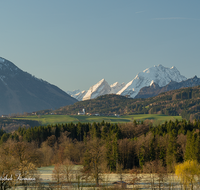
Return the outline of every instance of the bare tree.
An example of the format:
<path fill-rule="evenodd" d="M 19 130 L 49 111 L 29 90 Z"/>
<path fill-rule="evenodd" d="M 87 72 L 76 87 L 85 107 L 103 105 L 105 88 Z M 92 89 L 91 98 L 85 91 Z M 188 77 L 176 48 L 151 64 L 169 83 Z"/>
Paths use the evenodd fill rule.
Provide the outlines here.
<path fill-rule="evenodd" d="M 103 142 L 99 138 L 95 137 L 93 138 L 92 138 L 88 141 L 86 146 L 87 148 L 87 149 L 84 156 L 84 167 L 83 172 L 87 175 L 91 176 L 95 181 L 96 185 L 98 186 L 101 179 L 101 174 L 103 170 L 102 165 L 104 158 L 104 154 L 105 150 L 103 146 L 102 147 Z"/>
<path fill-rule="evenodd" d="M 56 164 L 52 173 L 52 180 L 56 181 L 57 185 L 57 189 L 63 188 L 62 187 L 63 181 L 64 181 L 63 166 L 60 164 Z"/>
<path fill-rule="evenodd" d="M 152 190 L 153 189 L 157 187 L 155 186 L 157 186 L 159 190 L 162 188 L 160 187 L 164 185 L 164 178 L 168 176 L 167 175 L 166 168 L 162 166 L 162 161 L 158 160 L 153 160 L 155 161 L 147 162 L 146 162 L 143 168 L 143 172 L 148 173 L 150 176 L 150 181 Z M 155 179 L 157 179 L 158 183 L 155 183 Z"/>
<path fill-rule="evenodd" d="M 73 178 L 73 172 L 74 166 L 72 162 L 70 160 L 66 159 L 63 164 L 63 166 L 62 170 L 63 168 L 62 172 L 63 170 L 64 180 L 69 183 Z"/>

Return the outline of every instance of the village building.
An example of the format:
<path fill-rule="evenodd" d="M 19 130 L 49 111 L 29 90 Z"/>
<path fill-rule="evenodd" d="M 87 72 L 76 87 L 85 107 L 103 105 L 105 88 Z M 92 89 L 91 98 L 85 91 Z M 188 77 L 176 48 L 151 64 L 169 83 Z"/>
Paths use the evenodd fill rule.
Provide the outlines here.
<path fill-rule="evenodd" d="M 85 115 L 85 109 L 83 109 L 82 112 L 78 112 L 78 115 Z"/>

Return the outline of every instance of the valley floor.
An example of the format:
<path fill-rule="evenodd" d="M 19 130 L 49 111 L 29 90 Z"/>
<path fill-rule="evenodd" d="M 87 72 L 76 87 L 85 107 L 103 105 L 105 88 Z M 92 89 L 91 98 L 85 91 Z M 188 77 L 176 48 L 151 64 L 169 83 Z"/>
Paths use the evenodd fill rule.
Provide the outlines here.
<path fill-rule="evenodd" d="M 86 123 L 101 122 L 104 120 L 105 122 L 114 123 L 124 123 L 133 122 L 133 120 L 137 120 L 142 121 L 147 120 L 147 119 L 151 121 L 155 124 L 160 124 L 170 120 L 175 121 L 176 119 L 180 120 L 183 118 L 180 116 L 170 116 L 158 114 L 139 114 L 135 115 L 126 115 L 117 117 L 115 116 L 95 116 L 75 115 L 41 115 L 17 117 L 13 119 L 24 120 L 32 120 L 37 121 L 42 124 L 40 125 L 56 124 L 61 123 L 59 124 L 66 123 L 72 123 L 70 122 L 76 123 L 80 122 L 82 123 Z"/>

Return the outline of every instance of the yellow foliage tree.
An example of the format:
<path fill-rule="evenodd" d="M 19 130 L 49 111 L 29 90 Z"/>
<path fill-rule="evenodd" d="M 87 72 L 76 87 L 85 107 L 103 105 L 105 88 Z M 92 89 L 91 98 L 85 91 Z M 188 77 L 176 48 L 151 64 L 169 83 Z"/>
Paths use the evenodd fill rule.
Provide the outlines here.
<path fill-rule="evenodd" d="M 175 173 L 181 181 L 182 185 L 183 184 L 185 190 L 187 186 L 191 186 L 191 189 L 193 190 L 193 186 L 196 181 L 197 183 L 197 181 L 195 177 L 196 176 L 200 175 L 200 166 L 196 160 L 188 160 L 181 164 L 176 165 L 175 168 Z"/>

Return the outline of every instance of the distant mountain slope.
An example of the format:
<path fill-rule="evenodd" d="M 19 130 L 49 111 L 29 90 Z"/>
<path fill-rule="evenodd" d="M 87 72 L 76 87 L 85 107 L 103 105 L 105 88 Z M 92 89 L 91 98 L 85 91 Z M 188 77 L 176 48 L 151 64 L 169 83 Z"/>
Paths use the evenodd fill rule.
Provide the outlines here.
<path fill-rule="evenodd" d="M 160 88 L 158 84 L 154 83 L 151 86 L 143 87 L 135 97 L 136 98 L 147 98 L 151 97 L 156 96 L 161 93 L 166 92 L 172 90 L 174 90 L 187 87 L 192 87 L 200 85 L 200 77 L 199 79 L 196 75 L 195 77 L 179 82 L 172 81 L 168 84 L 165 86 L 161 87 Z"/>
<path fill-rule="evenodd" d="M 77 100 L 71 97 L 66 93 L 57 87 L 45 81 L 36 78 L 20 69 L 12 63 L 6 59 L 0 58 L 0 111 L 0 115 L 5 114 L 19 113 L 36 111 L 44 109 L 54 109 L 63 106 L 75 103 Z"/>
<path fill-rule="evenodd" d="M 154 83 L 157 83 L 159 87 L 162 87 L 166 85 L 171 81 L 181 82 L 182 81 L 187 79 L 186 77 L 182 76 L 178 70 L 174 67 L 170 68 L 167 68 L 161 65 L 159 65 L 144 70 L 144 71 L 137 74 L 135 78 L 126 84 L 124 83 L 120 84 L 117 82 L 109 86 L 107 82 L 103 79 L 96 84 L 89 88 L 89 90 L 79 91 L 81 90 L 68 91 L 67 93 L 71 95 L 73 97 L 80 101 L 85 100 L 92 99 L 105 94 L 114 94 L 126 96 L 132 98 L 133 98 L 137 95 L 141 88 L 146 87 L 144 86 L 149 86 Z"/>

